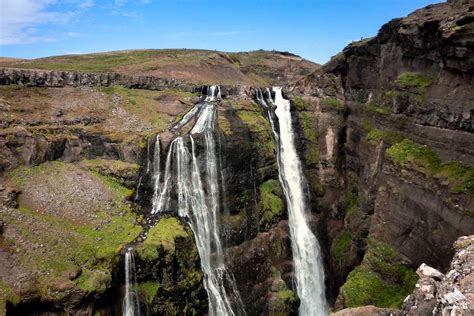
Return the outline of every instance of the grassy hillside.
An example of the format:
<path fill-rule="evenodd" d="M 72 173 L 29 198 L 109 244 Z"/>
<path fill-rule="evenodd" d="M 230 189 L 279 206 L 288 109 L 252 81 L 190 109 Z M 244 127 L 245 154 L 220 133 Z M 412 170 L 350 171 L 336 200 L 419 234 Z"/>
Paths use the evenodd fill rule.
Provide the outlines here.
<path fill-rule="evenodd" d="M 280 84 L 297 79 L 313 71 L 320 66 L 293 54 L 271 51 L 258 51 L 239 53 L 229 53 L 205 50 L 171 49 L 163 50 L 131 50 L 79 55 L 69 55 L 32 59 L 20 59 L 0 58 L 0 67 L 93 72 L 116 72 L 124 74 L 179 78 L 198 82 L 217 83 L 272 84 Z"/>

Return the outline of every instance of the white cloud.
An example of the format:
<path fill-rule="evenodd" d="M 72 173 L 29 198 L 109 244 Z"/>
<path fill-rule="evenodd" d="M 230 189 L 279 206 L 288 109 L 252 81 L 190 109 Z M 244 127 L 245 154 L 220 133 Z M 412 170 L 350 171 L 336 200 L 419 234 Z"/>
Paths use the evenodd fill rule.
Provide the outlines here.
<path fill-rule="evenodd" d="M 52 6 L 59 2 L 56 0 L 0 0 L 0 45 L 10 45 L 37 42 L 50 42 L 59 40 L 61 35 L 50 35 L 38 34 L 36 27 L 49 24 L 62 24 L 66 23 L 79 14 L 81 11 L 94 5 L 93 0 L 71 0 L 62 2 L 70 5 L 67 11 L 60 11 L 52 9 Z"/>

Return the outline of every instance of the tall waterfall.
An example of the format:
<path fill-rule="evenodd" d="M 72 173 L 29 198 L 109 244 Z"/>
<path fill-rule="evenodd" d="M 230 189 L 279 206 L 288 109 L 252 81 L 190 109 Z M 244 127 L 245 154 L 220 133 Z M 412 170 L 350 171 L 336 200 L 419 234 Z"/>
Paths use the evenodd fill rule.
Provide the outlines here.
<path fill-rule="evenodd" d="M 161 180 L 159 167 L 154 171 L 155 182 L 152 213 L 158 213 L 177 209 L 179 215 L 186 220 L 193 231 L 201 262 L 201 266 L 205 275 L 204 283 L 209 299 L 209 315 L 244 315 L 245 311 L 232 273 L 226 268 L 219 231 L 218 215 L 220 208 L 220 190 L 218 172 L 219 162 L 217 158 L 216 141 L 214 134 L 216 115 L 216 106 L 213 102 L 220 99 L 220 88 L 212 85 L 208 90 L 208 94 L 205 100 L 195 105 L 173 129 L 177 131 L 187 124 L 195 117 L 195 122 L 188 136 L 177 136 L 169 146 L 164 169 L 164 176 Z M 196 140 L 203 140 L 203 146 L 198 155 L 196 147 Z M 158 154 L 155 159 L 160 159 Z M 155 143 L 159 145 L 159 140 Z M 159 162 L 154 164 L 159 166 Z"/>
<path fill-rule="evenodd" d="M 125 296 L 122 304 L 123 316 L 140 316 L 140 305 L 138 297 L 135 291 L 136 281 L 135 266 L 133 254 L 133 249 L 128 248 L 125 254 Z"/>
<path fill-rule="evenodd" d="M 328 308 L 325 296 L 324 273 L 320 248 L 318 240 L 309 228 L 305 213 L 308 209 L 303 188 L 304 178 L 301 163 L 297 154 L 294 141 L 295 137 L 292 125 L 290 106 L 290 102 L 282 97 L 282 89 L 274 87 L 272 91 L 276 94 L 273 100 L 270 90 L 266 90 L 267 102 L 259 89 L 257 93 L 257 99 L 266 108 L 278 148 L 278 158 L 279 178 L 287 203 L 294 264 L 294 271 L 297 293 L 301 301 L 299 315 L 328 315 Z M 275 110 L 271 105 L 277 106 Z"/>

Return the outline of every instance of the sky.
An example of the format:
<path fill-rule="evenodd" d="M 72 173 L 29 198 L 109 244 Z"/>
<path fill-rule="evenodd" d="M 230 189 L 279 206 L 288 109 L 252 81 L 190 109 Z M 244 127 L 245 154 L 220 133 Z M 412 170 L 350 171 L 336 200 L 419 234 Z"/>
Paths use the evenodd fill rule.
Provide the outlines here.
<path fill-rule="evenodd" d="M 376 35 L 381 26 L 393 18 L 405 16 L 416 9 L 442 1 L 424 0 L 243 0 L 238 1 L 220 0 L 61 0 L 0 0 L 0 57 L 35 58 L 55 55 L 76 54 L 131 49 L 162 48 L 196 48 L 235 52 L 262 49 L 288 51 L 318 63 L 325 63 L 352 41 Z"/>

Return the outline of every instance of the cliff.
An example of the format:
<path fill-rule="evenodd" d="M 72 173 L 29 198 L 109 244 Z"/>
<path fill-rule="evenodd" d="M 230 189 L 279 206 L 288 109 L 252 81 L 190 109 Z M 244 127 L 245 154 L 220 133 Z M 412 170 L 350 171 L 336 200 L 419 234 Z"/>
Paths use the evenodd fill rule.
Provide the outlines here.
<path fill-rule="evenodd" d="M 416 277 L 413 272 L 420 264 L 425 263 L 442 270 L 447 268 L 453 254 L 452 244 L 458 236 L 473 234 L 474 180 L 473 132 L 474 96 L 472 89 L 474 77 L 472 36 L 474 29 L 472 5 L 462 1 L 452 1 L 421 8 L 405 18 L 395 19 L 384 25 L 375 37 L 352 43 L 319 70 L 294 84 L 291 90 L 303 99 L 315 117 L 320 161 L 310 172 L 317 174 L 313 187 L 322 188 L 319 201 L 324 220 L 319 229 L 325 241 L 329 269 L 335 277 L 331 281 L 333 294 L 337 295 L 336 308 L 351 307 L 370 304 L 382 307 L 398 307 L 416 283 Z"/>

